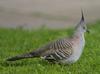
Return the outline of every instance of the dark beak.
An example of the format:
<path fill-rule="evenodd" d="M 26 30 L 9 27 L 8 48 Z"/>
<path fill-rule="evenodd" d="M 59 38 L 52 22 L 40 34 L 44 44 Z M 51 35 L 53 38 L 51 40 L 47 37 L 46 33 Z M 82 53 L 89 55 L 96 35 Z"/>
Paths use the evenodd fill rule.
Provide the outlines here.
<path fill-rule="evenodd" d="M 90 33 L 90 31 L 88 30 L 85 32 Z"/>

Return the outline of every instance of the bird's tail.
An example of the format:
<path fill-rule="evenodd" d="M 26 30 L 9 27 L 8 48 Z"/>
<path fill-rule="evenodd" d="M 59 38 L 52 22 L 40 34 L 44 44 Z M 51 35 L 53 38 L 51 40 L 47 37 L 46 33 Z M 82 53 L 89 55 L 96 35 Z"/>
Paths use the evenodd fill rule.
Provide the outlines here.
<path fill-rule="evenodd" d="M 18 55 L 14 57 L 8 58 L 7 61 L 14 61 L 24 59 L 28 58 L 39 57 L 39 55 L 35 52 L 29 52 L 31 53 L 21 54 L 23 55 Z"/>

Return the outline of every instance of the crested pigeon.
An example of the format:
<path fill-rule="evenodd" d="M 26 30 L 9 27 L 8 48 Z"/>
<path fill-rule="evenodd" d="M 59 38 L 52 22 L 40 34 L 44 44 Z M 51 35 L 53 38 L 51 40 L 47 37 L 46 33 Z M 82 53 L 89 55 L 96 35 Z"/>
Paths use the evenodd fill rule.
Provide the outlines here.
<path fill-rule="evenodd" d="M 46 45 L 42 47 L 38 48 L 38 49 L 31 52 L 20 55 L 18 55 L 14 57 L 8 58 L 7 61 L 14 61 L 22 59 L 31 58 L 40 58 L 44 59 L 48 61 L 53 61 L 61 63 L 68 64 L 76 62 L 80 57 L 84 48 L 85 44 L 85 42 L 84 33 L 88 31 L 87 28 L 84 18 L 83 12 L 81 9 L 81 15 L 82 15 L 81 19 L 75 28 L 75 30 L 71 36 L 66 38 L 59 39 L 49 43 Z"/>

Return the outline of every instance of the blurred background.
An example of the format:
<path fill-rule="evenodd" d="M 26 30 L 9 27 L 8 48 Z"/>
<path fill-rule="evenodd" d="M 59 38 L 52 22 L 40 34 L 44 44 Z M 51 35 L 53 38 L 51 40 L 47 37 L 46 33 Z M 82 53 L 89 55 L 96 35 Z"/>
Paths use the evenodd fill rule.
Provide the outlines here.
<path fill-rule="evenodd" d="M 100 19 L 100 0 L 0 0 L 0 27 L 8 27 L 12 28 L 21 27 L 29 29 L 36 28 L 38 28 L 45 25 L 46 26 L 50 28 L 65 28 L 70 27 L 77 24 L 78 20 L 79 21 L 81 17 L 81 8 L 83 9 L 86 20 L 87 23 L 94 22 L 95 22 L 95 21 Z"/>

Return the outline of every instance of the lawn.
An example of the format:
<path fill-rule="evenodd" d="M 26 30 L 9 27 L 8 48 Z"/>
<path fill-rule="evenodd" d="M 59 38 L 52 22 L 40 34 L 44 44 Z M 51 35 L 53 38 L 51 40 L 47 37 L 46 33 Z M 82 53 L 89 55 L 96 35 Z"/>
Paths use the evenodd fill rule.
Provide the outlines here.
<path fill-rule="evenodd" d="M 13 29 L 1 28 L 0 29 L 0 74 L 100 74 L 100 22 L 98 22 L 89 26 L 90 32 L 91 30 L 90 34 L 86 33 L 86 45 L 83 53 L 80 59 L 75 63 L 71 65 L 67 65 L 51 64 L 46 61 L 39 59 L 40 58 L 26 59 L 22 60 L 13 62 L 6 62 L 5 60 L 9 57 L 17 55 L 23 53 L 33 50 L 34 50 L 39 47 L 49 42 L 50 41 L 54 40 L 54 39 L 63 37 L 68 36 L 72 33 L 72 29 L 56 30 L 52 30 L 45 28 L 41 28 L 37 30 L 24 30 L 20 28 Z"/>

